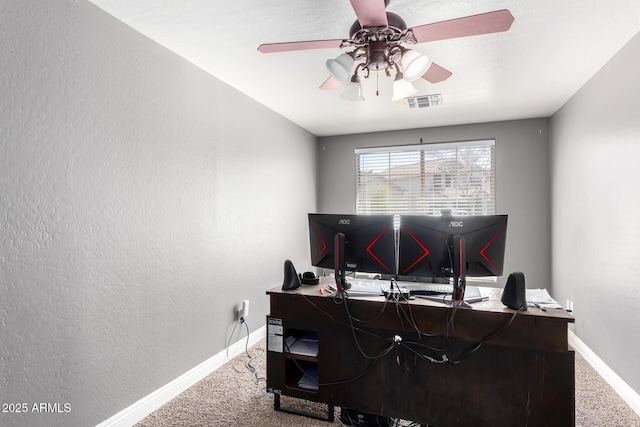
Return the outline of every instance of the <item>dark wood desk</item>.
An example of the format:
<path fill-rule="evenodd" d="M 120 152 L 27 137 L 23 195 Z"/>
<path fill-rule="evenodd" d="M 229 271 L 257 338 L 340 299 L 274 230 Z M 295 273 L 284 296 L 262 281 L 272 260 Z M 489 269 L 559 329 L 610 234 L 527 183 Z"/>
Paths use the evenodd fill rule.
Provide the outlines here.
<path fill-rule="evenodd" d="M 409 322 L 410 317 L 421 332 L 435 334 L 445 329 L 453 309 L 441 303 L 422 300 L 395 303 L 380 297 L 348 297 L 347 305 L 320 293 L 320 286 L 304 286 L 292 291 L 282 291 L 279 286 L 270 290 L 270 313 L 268 317 L 267 390 L 275 394 L 278 404 L 280 394 L 348 408 L 366 413 L 404 419 L 434 426 L 575 426 L 575 381 L 574 352 L 567 347 L 567 324 L 575 320 L 562 309 L 541 310 L 535 307 L 518 313 L 503 333 L 489 340 L 458 363 L 433 363 L 415 357 L 409 348 L 416 348 L 425 355 L 441 361 L 443 352 L 429 350 L 427 346 L 448 349 L 444 352 L 449 360 L 456 361 L 486 337 L 504 328 L 514 315 L 514 311 L 503 306 L 500 300 L 501 289 L 481 288 L 483 295 L 490 294 L 489 300 L 473 304 L 473 309 L 457 308 L 448 336 L 419 337 Z M 290 335 L 299 335 L 305 331 L 315 331 L 318 337 L 318 356 L 294 356 L 283 349 L 282 339 Z M 319 387 L 316 391 L 298 387 L 302 367 L 317 367 Z M 372 357 L 390 348 L 389 352 L 377 359 L 364 357 L 362 352 Z M 347 308 L 352 317 L 368 322 L 349 321 Z M 422 348 L 410 343 L 420 341 Z M 351 323 L 359 330 L 352 331 Z"/>

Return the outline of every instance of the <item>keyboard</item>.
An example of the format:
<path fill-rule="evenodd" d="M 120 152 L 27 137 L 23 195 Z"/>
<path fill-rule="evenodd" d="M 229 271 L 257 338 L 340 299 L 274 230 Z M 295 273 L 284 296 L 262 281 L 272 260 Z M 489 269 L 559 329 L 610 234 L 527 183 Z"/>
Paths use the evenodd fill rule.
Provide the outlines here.
<path fill-rule="evenodd" d="M 437 295 L 452 294 L 453 290 L 452 287 L 448 286 L 450 287 L 437 287 L 426 289 L 413 289 L 409 291 L 411 295 Z"/>
<path fill-rule="evenodd" d="M 434 295 L 449 294 L 453 292 L 453 286 L 450 284 L 428 283 L 408 282 L 397 282 L 401 288 L 405 288 L 409 291 L 411 295 Z"/>
<path fill-rule="evenodd" d="M 396 281 L 397 287 L 408 290 L 415 295 L 421 294 L 428 295 L 452 293 L 453 289 L 452 284 L 415 282 L 413 281 Z M 348 281 L 351 285 L 351 289 L 355 292 L 376 290 L 377 291 L 389 289 L 391 286 L 391 281 L 387 280 L 355 278 L 349 278 Z"/>

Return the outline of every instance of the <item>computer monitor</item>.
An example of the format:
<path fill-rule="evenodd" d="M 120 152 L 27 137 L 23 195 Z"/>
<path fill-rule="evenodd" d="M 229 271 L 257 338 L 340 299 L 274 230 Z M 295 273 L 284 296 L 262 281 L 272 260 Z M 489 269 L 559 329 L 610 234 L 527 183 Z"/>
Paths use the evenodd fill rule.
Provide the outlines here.
<path fill-rule="evenodd" d="M 398 274 L 405 276 L 432 277 L 454 277 L 454 289 L 453 302 L 462 302 L 467 276 L 477 277 L 502 275 L 503 271 L 507 223 L 507 215 L 465 216 L 453 216 L 449 215 L 433 216 L 401 215 L 400 220 L 398 264 Z"/>
<path fill-rule="evenodd" d="M 392 215 L 318 214 L 308 214 L 311 257 L 312 266 L 334 269 L 344 275 L 345 271 L 352 271 L 395 275 L 396 269 L 394 220 Z M 344 267 L 339 266 L 339 262 L 344 262 Z M 340 246 L 345 249 L 340 252 Z"/>

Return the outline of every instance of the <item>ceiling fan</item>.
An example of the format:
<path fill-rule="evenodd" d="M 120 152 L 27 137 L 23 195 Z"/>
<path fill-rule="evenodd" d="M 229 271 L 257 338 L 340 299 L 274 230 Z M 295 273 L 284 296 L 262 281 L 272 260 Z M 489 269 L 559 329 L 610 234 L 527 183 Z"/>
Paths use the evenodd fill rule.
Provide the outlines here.
<path fill-rule="evenodd" d="M 408 49 L 406 45 L 506 31 L 510 29 L 514 19 L 510 12 L 506 9 L 408 28 L 401 17 L 385 10 L 390 0 L 349 0 L 358 20 L 351 26 L 348 39 L 336 39 L 262 44 L 257 49 L 263 53 L 271 53 L 328 48 L 338 48 L 347 50 L 335 59 L 326 60 L 326 66 L 331 75 L 319 88 L 324 89 L 333 89 L 345 84 L 345 89 L 341 97 L 353 101 L 363 101 L 359 72 L 367 79 L 370 73 L 383 71 L 387 77 L 391 77 L 391 71 L 395 68 L 395 76 L 393 86 L 393 100 L 402 99 L 418 92 L 411 82 L 422 78 L 432 83 L 437 83 L 448 79 L 452 73 L 431 61 L 428 57 L 415 50 Z"/>

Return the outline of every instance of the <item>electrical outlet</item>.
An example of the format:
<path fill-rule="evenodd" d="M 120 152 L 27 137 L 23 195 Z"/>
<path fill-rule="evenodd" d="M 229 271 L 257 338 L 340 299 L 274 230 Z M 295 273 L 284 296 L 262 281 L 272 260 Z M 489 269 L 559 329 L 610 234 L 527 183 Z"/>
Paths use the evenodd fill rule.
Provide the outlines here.
<path fill-rule="evenodd" d="M 236 320 L 240 322 L 243 318 L 245 321 L 248 316 L 249 312 L 249 300 L 244 300 L 238 304 L 236 314 Z"/>
<path fill-rule="evenodd" d="M 572 312 L 573 312 L 574 308 L 574 302 L 571 300 L 567 299 L 566 302 L 566 307 L 565 307 L 567 311 Z"/>

